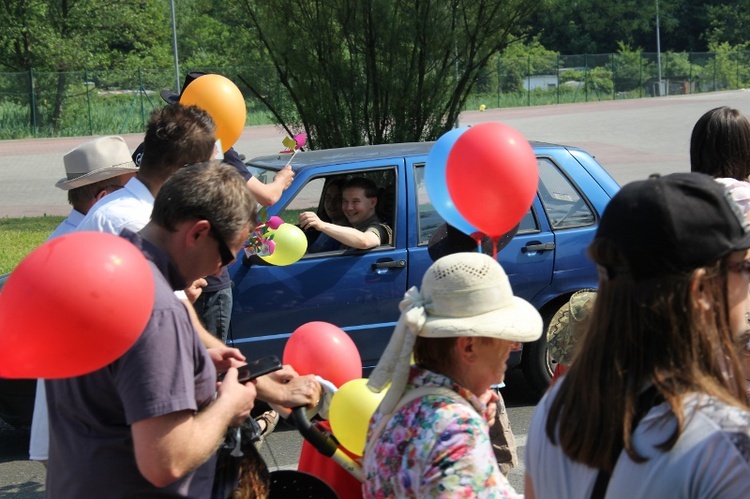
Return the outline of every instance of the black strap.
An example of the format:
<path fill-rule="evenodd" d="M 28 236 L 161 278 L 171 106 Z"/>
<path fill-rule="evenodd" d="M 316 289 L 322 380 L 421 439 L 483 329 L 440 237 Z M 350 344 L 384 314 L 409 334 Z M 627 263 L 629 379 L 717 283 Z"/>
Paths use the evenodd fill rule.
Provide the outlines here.
<path fill-rule="evenodd" d="M 651 409 L 664 401 L 663 397 L 653 385 L 639 395 L 636 412 L 631 429 L 631 437 L 640 422 Z M 590 499 L 604 499 L 608 486 L 611 477 L 611 473 L 604 470 L 599 470 Z M 613 450 L 613 454 L 615 465 L 624 447 L 624 442 L 620 441 Z"/>

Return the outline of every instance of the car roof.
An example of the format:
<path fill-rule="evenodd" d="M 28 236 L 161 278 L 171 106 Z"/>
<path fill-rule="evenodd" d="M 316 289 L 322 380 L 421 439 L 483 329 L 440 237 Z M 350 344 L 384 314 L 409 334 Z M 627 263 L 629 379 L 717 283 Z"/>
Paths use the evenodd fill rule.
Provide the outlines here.
<path fill-rule="evenodd" d="M 297 153 L 292 162 L 293 170 L 298 172 L 307 168 L 324 165 L 333 165 L 353 162 L 374 160 L 397 157 L 419 156 L 429 154 L 435 142 L 411 142 L 407 143 L 387 144 L 350 147 L 302 152 Z M 256 157 L 245 162 L 248 166 L 257 167 L 273 170 L 279 170 L 285 166 L 291 157 L 291 153 L 278 153 L 276 154 Z M 546 147 L 565 147 L 559 145 L 535 141 L 529 141 L 534 149 Z"/>

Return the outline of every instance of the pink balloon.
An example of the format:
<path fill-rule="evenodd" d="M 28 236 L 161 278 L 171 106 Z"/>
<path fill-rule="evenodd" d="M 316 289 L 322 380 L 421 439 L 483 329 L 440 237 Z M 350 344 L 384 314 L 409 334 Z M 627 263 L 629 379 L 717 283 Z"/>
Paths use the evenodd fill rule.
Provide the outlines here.
<path fill-rule="evenodd" d="M 458 138 L 449 153 L 446 168 L 446 179 L 449 194 L 456 208 L 466 220 L 480 231 L 496 240 L 518 224 L 531 206 L 538 186 L 538 167 L 536 157 L 530 144 L 518 131 L 504 124 L 488 122 L 472 126 Z"/>
<path fill-rule="evenodd" d="M 274 230 L 278 229 L 279 226 L 284 223 L 283 219 L 277 216 L 271 216 L 266 223 L 269 228 Z"/>
<path fill-rule="evenodd" d="M 331 382 L 338 387 L 353 379 L 362 378 L 362 364 L 360 355 L 354 342 L 343 330 L 330 323 L 317 321 L 307 323 L 296 329 L 289 338 L 285 346 L 283 356 L 283 363 L 291 365 L 300 375 L 313 374 L 318 375 Z"/>
<path fill-rule="evenodd" d="M 299 149 L 303 148 L 306 144 L 307 136 L 305 133 L 301 133 L 294 136 L 293 139 L 294 139 L 296 144 Z"/>

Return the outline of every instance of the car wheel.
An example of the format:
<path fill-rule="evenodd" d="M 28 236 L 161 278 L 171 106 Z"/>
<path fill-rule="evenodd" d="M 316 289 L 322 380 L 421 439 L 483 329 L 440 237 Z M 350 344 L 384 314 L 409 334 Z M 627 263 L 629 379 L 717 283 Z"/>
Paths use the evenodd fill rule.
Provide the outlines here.
<path fill-rule="evenodd" d="M 547 337 L 549 325 L 557 310 L 566 303 L 570 296 L 565 295 L 550 303 L 540 312 L 543 319 L 543 334 L 536 342 L 524 344 L 522 353 L 521 364 L 522 370 L 527 381 L 536 392 L 541 395 L 548 389 L 553 374 L 557 364 L 551 357 L 548 350 Z"/>
<path fill-rule="evenodd" d="M 546 334 L 543 334 L 540 339 L 532 343 L 524 343 L 521 365 L 525 377 L 527 381 L 538 394 L 543 394 L 549 386 L 555 366 L 548 352 Z"/>

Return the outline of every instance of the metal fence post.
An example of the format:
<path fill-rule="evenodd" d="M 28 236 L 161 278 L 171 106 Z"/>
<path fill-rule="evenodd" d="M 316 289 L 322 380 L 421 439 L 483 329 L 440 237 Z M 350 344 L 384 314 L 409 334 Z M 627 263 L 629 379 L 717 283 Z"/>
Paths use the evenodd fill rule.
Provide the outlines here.
<path fill-rule="evenodd" d="M 86 90 L 86 94 L 88 117 L 90 135 L 94 135 L 92 119 L 92 114 L 90 94 L 88 72 L 86 67 L 84 70 L 84 83 Z"/>
<path fill-rule="evenodd" d="M 638 84 L 639 92 L 639 98 L 643 98 L 643 60 L 644 56 L 643 52 L 640 53 L 639 62 L 639 86 Z"/>
<path fill-rule="evenodd" d="M 557 98 L 557 104 L 561 103 L 560 102 L 560 57 L 562 56 L 557 56 L 556 59 L 556 72 L 557 84 L 556 88 Z"/>
<path fill-rule="evenodd" d="M 527 106 L 531 106 L 531 101 L 530 97 L 531 91 L 530 85 L 531 85 L 530 79 L 531 73 L 531 55 L 527 56 Z"/>
<path fill-rule="evenodd" d="M 33 136 L 36 137 L 38 132 L 37 121 L 37 114 L 35 96 L 35 85 L 33 67 L 29 69 L 29 83 L 30 105 L 30 117 L 31 131 Z"/>
<path fill-rule="evenodd" d="M 584 54 L 584 86 L 585 102 L 588 102 L 588 67 L 587 54 Z"/>

